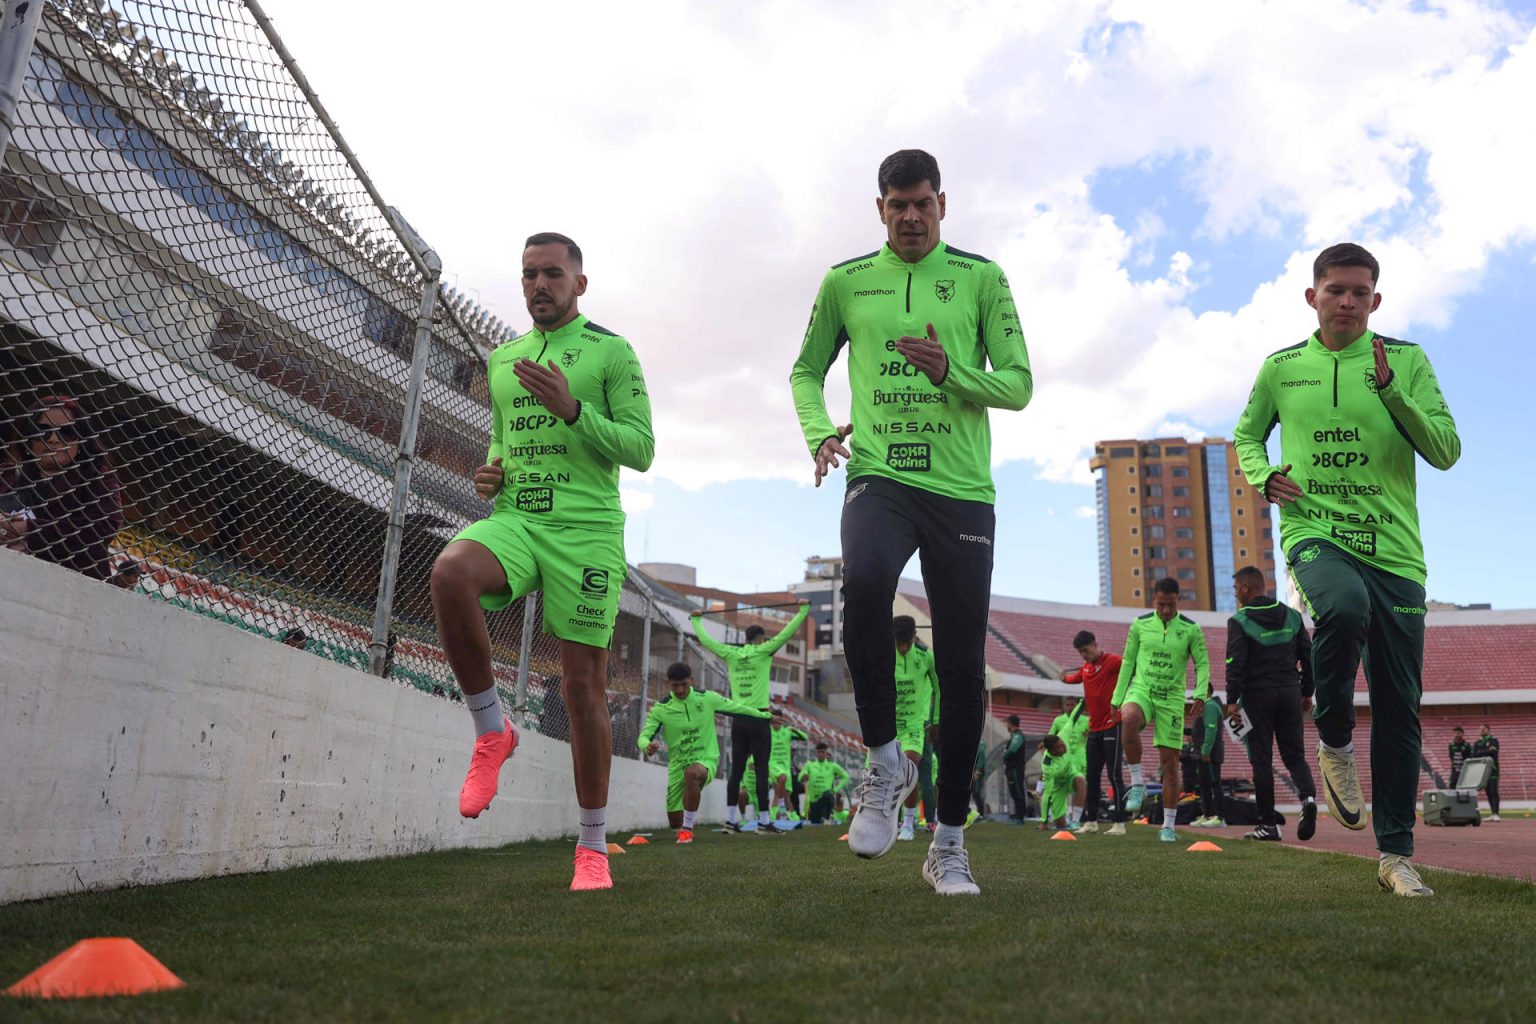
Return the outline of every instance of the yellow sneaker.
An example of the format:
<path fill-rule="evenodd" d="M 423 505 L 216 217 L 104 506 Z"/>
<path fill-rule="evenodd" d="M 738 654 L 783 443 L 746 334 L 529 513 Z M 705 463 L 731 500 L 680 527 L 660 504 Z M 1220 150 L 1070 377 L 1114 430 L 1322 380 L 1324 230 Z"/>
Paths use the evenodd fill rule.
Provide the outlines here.
<path fill-rule="evenodd" d="M 1318 750 L 1318 761 L 1323 780 L 1323 789 L 1330 812 L 1336 821 L 1344 827 L 1353 830 L 1363 830 L 1368 822 L 1368 813 L 1363 800 L 1358 773 L 1353 753 L 1336 753 L 1319 741 Z"/>
<path fill-rule="evenodd" d="M 1397 896 L 1410 897 L 1425 897 L 1434 895 L 1434 891 L 1425 885 L 1407 857 L 1387 854 L 1381 857 L 1378 869 L 1378 882 L 1381 887 Z"/>

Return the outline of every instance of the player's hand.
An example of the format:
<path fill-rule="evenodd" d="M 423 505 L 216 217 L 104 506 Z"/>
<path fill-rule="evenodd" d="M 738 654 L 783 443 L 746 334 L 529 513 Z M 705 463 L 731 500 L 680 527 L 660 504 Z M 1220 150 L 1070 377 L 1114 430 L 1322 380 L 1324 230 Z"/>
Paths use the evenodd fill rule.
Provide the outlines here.
<path fill-rule="evenodd" d="M 948 370 L 948 357 L 938 337 L 933 324 L 929 322 L 926 326 L 926 337 L 922 338 L 903 336 L 895 341 L 896 351 L 905 357 L 909 363 L 925 374 L 936 387 L 946 378 Z"/>
<path fill-rule="evenodd" d="M 656 753 L 658 749 L 658 742 L 652 740 L 645 749 L 646 756 L 650 756 Z"/>
<path fill-rule="evenodd" d="M 981 780 L 981 773 L 973 770 L 972 777 L 972 782 Z"/>
<path fill-rule="evenodd" d="M 1265 498 L 1283 508 L 1302 497 L 1302 490 L 1288 475 L 1292 469 L 1292 464 L 1286 464 L 1266 480 L 1264 487 Z"/>
<path fill-rule="evenodd" d="M 851 458 L 851 453 L 842 443 L 850 436 L 854 429 L 851 423 L 837 429 L 836 439 L 830 437 L 826 439 L 818 450 L 815 461 L 815 486 L 819 487 L 823 479 L 830 471 L 840 465 L 838 456 L 845 460 Z"/>
<path fill-rule="evenodd" d="M 504 470 L 502 466 L 502 457 L 496 457 L 488 464 L 478 468 L 474 477 L 474 487 L 478 495 L 485 500 L 491 500 L 500 490 L 504 480 Z"/>
<path fill-rule="evenodd" d="M 939 740 L 940 730 L 938 724 L 929 724 L 926 728 L 926 736 L 929 741 L 936 744 Z"/>
<path fill-rule="evenodd" d="M 1394 374 L 1387 361 L 1385 346 L 1380 335 L 1373 337 L 1373 350 L 1376 382 L 1378 391 L 1390 385 Z"/>
<path fill-rule="evenodd" d="M 1203 699 L 1196 698 L 1192 704 L 1190 718 L 1200 717 L 1203 713 L 1205 702 Z"/>
<path fill-rule="evenodd" d="M 552 359 L 542 366 L 530 359 L 523 358 L 513 364 L 514 373 L 527 391 L 540 401 L 543 407 L 567 423 L 574 422 L 579 412 L 579 402 L 571 395 L 568 379 Z"/>
<path fill-rule="evenodd" d="M 1240 724 L 1240 706 L 1234 703 L 1225 705 L 1224 712 L 1225 716 L 1234 726 Z"/>
<path fill-rule="evenodd" d="M 1301 705 L 1304 712 L 1312 710 L 1313 706 L 1313 698 L 1308 696 L 1303 696 Z"/>
<path fill-rule="evenodd" d="M 1202 754 L 1201 761 L 1205 763 L 1209 763 L 1211 759 L 1209 754 Z"/>

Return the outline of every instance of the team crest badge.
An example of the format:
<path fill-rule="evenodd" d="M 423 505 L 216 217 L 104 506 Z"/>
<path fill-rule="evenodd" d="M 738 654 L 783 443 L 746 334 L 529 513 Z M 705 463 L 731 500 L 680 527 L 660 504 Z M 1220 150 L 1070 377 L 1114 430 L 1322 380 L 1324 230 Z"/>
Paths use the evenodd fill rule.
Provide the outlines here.
<path fill-rule="evenodd" d="M 567 368 L 573 367 L 577 361 L 580 355 L 580 350 L 574 349 L 568 349 L 561 355 L 561 364 Z"/>
<path fill-rule="evenodd" d="M 935 289 L 937 298 L 942 302 L 947 303 L 953 299 L 955 292 L 955 281 L 951 279 L 949 280 L 940 280 L 935 282 Z"/>

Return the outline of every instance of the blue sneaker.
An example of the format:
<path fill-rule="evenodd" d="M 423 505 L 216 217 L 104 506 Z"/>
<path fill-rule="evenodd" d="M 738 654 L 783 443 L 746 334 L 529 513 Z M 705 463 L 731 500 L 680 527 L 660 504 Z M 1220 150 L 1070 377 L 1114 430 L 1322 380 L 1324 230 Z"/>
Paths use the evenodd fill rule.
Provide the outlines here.
<path fill-rule="evenodd" d="M 1164 826 L 1159 830 L 1159 839 L 1163 842 L 1176 842 L 1177 838 L 1174 827 Z"/>
<path fill-rule="evenodd" d="M 1126 794 L 1125 807 L 1126 812 L 1133 817 L 1139 813 L 1146 794 L 1145 785 L 1133 785 Z"/>
<path fill-rule="evenodd" d="M 759 828 L 757 820 L 748 820 L 740 822 L 737 831 L 743 833 L 756 833 Z"/>

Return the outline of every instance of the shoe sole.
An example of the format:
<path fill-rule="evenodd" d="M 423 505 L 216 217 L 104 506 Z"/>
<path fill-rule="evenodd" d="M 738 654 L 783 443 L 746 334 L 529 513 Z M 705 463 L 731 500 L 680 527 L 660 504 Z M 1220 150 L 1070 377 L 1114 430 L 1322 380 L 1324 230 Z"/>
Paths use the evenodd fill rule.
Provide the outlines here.
<path fill-rule="evenodd" d="M 1379 887 L 1390 894 L 1406 898 L 1419 898 L 1433 896 L 1435 891 L 1426 887 L 1421 891 L 1415 891 L 1399 892 L 1385 879 L 1378 875 L 1377 879 Z"/>

